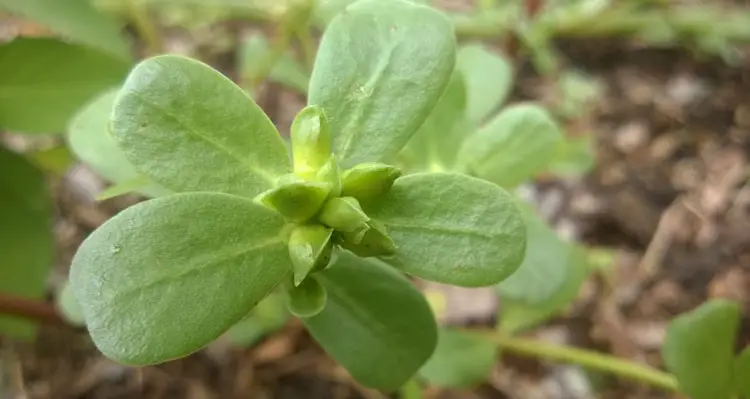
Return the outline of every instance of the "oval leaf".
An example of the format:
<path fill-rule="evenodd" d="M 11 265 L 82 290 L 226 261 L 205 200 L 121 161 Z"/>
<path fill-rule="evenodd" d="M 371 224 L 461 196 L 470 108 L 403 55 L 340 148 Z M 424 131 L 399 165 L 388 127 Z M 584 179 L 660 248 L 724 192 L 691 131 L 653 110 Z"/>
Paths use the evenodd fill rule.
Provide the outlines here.
<path fill-rule="evenodd" d="M 513 333 L 533 327 L 566 308 L 575 300 L 590 271 L 584 252 L 579 248 L 571 247 L 567 259 L 562 260 L 565 271 L 565 282 L 556 290 L 548 295 L 547 300 L 530 303 L 503 296 L 502 306 L 499 317 L 499 324 L 505 332 Z"/>
<path fill-rule="evenodd" d="M 68 126 L 66 137 L 69 147 L 75 156 L 105 179 L 116 184 L 124 184 L 136 180 L 139 184 L 135 186 L 136 190 L 120 190 L 119 195 L 129 191 L 136 191 L 146 196 L 153 197 L 169 194 L 170 191 L 152 182 L 140 175 L 117 146 L 109 130 L 110 118 L 117 94 L 120 89 L 110 89 L 99 95 L 79 111 Z"/>
<path fill-rule="evenodd" d="M 667 331 L 667 336 L 661 352 L 667 369 L 674 374 L 678 381 L 680 390 L 694 399 L 728 399 L 732 397 L 733 390 L 732 381 L 735 339 L 739 324 L 740 312 L 737 304 L 724 300 L 711 300 L 693 311 L 680 315 L 671 321 Z"/>
<path fill-rule="evenodd" d="M 102 91 L 121 82 L 130 67 L 129 63 L 89 48 L 45 38 L 18 38 L 11 42 L 0 46 L 0 128 L 28 133 L 57 133 L 63 131 L 76 110 Z"/>
<path fill-rule="evenodd" d="M 457 150 L 466 137 L 473 129 L 466 116 L 466 87 L 464 77 L 455 70 L 449 84 L 436 106 L 426 120 L 401 153 L 400 157 L 408 166 L 412 170 L 432 171 L 449 169 L 454 166 Z"/>
<path fill-rule="evenodd" d="M 555 157 L 558 147 L 562 142 L 563 136 L 558 126 L 545 109 L 533 104 L 521 104 L 508 107 L 465 141 L 460 154 L 461 161 L 471 173 L 507 188 L 514 187 L 544 170 Z"/>
<path fill-rule="evenodd" d="M 143 174 L 160 184 L 174 191 L 215 191 L 252 197 L 272 187 L 278 177 L 291 171 L 289 155 L 283 141 L 270 120 L 245 92 L 218 72 L 198 61 L 178 56 L 165 55 L 147 59 L 136 66 L 127 79 L 116 101 L 113 114 L 112 131 L 115 140 L 132 164 Z"/>
<path fill-rule="evenodd" d="M 479 384 L 486 379 L 495 364 L 497 355 L 495 345 L 489 340 L 463 332 L 446 329 L 440 329 L 437 347 L 433 355 L 420 371 L 420 375 L 424 377 L 432 386 L 457 389 L 469 388 Z"/>
<path fill-rule="evenodd" d="M 363 0 L 352 4 L 334 18 L 322 38 L 310 83 L 308 103 L 322 106 L 329 118 L 334 139 L 334 152 L 342 160 L 342 167 L 350 167 L 361 162 L 386 160 L 397 154 L 425 120 L 445 89 L 455 62 L 455 39 L 450 21 L 434 9 L 400 0 Z"/>
<path fill-rule="evenodd" d="M 0 292 L 18 295 L 30 299 L 43 299 L 47 274 L 54 261 L 54 243 L 52 231 L 52 207 L 44 175 L 21 156 L 0 147 L 0 225 Z M 35 331 L 35 325 L 27 320 L 0 315 L 0 336 L 4 333 L 19 338 L 32 338 Z"/>
<path fill-rule="evenodd" d="M 523 260 L 526 243 L 526 229 L 522 216 L 513 199 L 506 191 L 491 183 L 479 179 L 456 173 L 421 173 L 399 178 L 382 201 L 365 210 L 373 219 L 385 224 L 388 233 L 398 248 L 395 256 L 383 260 L 405 272 L 427 280 L 466 287 L 486 286 L 496 284 L 515 272 Z"/>
<path fill-rule="evenodd" d="M 523 212 L 527 228 L 527 243 L 524 260 L 518 270 L 496 287 L 498 294 L 504 299 L 509 299 L 526 303 L 531 305 L 545 302 L 551 297 L 565 284 L 570 271 L 567 262 L 570 257 L 571 245 L 561 240 L 557 233 L 535 214 L 533 208 L 525 204 L 519 207 Z"/>
<path fill-rule="evenodd" d="M 328 301 L 323 311 L 316 316 L 303 321 L 314 338 L 324 347 L 326 351 L 348 370 L 356 380 L 367 386 L 390 391 L 400 387 L 415 374 L 433 352 L 437 338 L 436 325 L 429 306 L 423 296 L 403 275 L 375 260 L 359 258 L 348 252 L 342 252 L 335 264 L 317 276 L 328 292 Z"/>
<path fill-rule="evenodd" d="M 254 305 L 270 293 L 291 269 L 282 219 L 275 213 L 243 198 L 219 193 L 186 193 L 166 196 L 140 203 L 123 211 L 94 231 L 81 245 L 72 262 L 70 282 L 81 308 L 94 343 L 109 358 L 131 365 L 149 365 L 185 356 L 202 348 L 244 317 Z"/>
<path fill-rule="evenodd" d="M 504 56 L 489 51 L 483 44 L 475 43 L 460 47 L 457 56 L 457 69 L 466 78 L 467 94 L 467 116 L 472 123 L 477 124 L 485 119 L 488 115 L 505 101 L 512 87 L 513 79 L 513 69 L 511 64 Z"/>
<path fill-rule="evenodd" d="M 41 24 L 49 28 L 56 33 L 80 43 L 85 44 L 110 53 L 124 59 L 131 58 L 129 44 L 124 39 L 121 33 L 124 24 L 105 14 L 98 11 L 92 4 L 91 0 L 68 0 L 63 2 L 58 0 L 0 0 L 0 10 L 4 9 Z"/>

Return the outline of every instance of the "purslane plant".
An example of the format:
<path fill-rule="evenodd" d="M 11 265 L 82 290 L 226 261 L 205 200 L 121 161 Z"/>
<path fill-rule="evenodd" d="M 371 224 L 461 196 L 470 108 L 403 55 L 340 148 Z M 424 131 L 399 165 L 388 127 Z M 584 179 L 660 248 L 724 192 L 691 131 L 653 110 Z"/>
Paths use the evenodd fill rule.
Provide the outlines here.
<path fill-rule="evenodd" d="M 291 155 L 269 118 L 239 87 L 206 65 L 187 58 L 165 55 L 143 60 L 131 72 L 117 96 L 111 118 L 111 132 L 119 148 L 141 175 L 173 192 L 132 206 L 103 224 L 84 241 L 73 259 L 69 280 L 94 343 L 108 357 L 129 365 L 150 365 L 179 358 L 201 349 L 243 318 L 260 301 L 278 287 L 287 294 L 289 309 L 302 319 L 312 336 L 362 384 L 386 390 L 398 388 L 417 371 L 436 347 L 436 325 L 428 305 L 419 292 L 397 271 L 432 281 L 469 287 L 494 285 L 511 275 L 524 259 L 526 228 L 512 197 L 498 185 L 457 173 L 419 173 L 405 176 L 389 163 L 426 119 L 446 87 L 455 63 L 455 38 L 449 21 L 436 10 L 401 0 L 363 0 L 353 4 L 332 21 L 323 36 L 310 81 L 308 104 L 296 117 L 291 129 Z"/>

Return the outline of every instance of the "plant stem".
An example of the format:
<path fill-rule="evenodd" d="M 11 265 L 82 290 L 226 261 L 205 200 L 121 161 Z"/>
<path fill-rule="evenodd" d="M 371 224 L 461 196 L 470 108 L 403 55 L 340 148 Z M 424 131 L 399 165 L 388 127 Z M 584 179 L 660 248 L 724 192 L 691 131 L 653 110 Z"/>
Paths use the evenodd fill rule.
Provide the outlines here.
<path fill-rule="evenodd" d="M 583 349 L 545 343 L 535 340 L 509 336 L 505 334 L 492 332 L 478 332 L 473 332 L 491 341 L 504 350 L 521 355 L 576 364 L 588 368 L 610 373 L 620 377 L 644 383 L 672 392 L 678 392 L 678 384 L 676 378 L 670 374 L 648 366 Z"/>
<path fill-rule="evenodd" d="M 164 46 L 162 38 L 159 32 L 158 28 L 149 14 L 146 6 L 139 0 L 128 0 L 130 19 L 139 34 L 146 44 L 146 50 L 148 54 L 154 55 L 164 52 Z"/>
<path fill-rule="evenodd" d="M 297 38 L 301 46 L 304 63 L 306 70 L 308 73 L 312 71 L 314 64 L 316 55 L 316 51 L 315 44 L 313 40 L 309 26 L 300 29 L 297 33 Z"/>
<path fill-rule="evenodd" d="M 57 311 L 53 305 L 44 301 L 29 299 L 20 297 L 10 294 L 0 292 L 0 314 L 3 314 L 20 317 L 46 324 L 59 325 L 65 325 L 67 324 Z"/>

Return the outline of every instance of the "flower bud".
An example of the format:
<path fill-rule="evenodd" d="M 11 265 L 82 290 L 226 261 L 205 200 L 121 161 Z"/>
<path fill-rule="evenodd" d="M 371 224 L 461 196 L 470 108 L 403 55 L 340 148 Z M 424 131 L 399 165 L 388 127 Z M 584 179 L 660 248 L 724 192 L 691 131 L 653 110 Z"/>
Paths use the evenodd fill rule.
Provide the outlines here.
<path fill-rule="evenodd" d="M 332 237 L 333 229 L 320 225 L 298 225 L 293 229 L 289 239 L 288 248 L 293 267 L 293 275 L 294 285 L 299 286 L 302 281 L 312 272 L 322 270 L 327 267 L 331 260 L 333 249 Z"/>
<path fill-rule="evenodd" d="M 278 212 L 289 221 L 294 222 L 305 222 L 314 216 L 320 209 L 327 197 L 331 189 L 330 184 L 321 182 L 312 182 L 299 180 L 288 182 L 275 188 L 266 191 L 256 196 L 254 200 L 264 206 Z"/>
<path fill-rule="evenodd" d="M 295 172 L 306 178 L 313 174 L 329 160 L 331 152 L 331 145 L 332 141 L 327 118 L 322 108 L 316 105 L 311 105 L 306 107 L 297 114 L 292 124 L 290 131 L 294 169 Z"/>
<path fill-rule="evenodd" d="M 342 239 L 340 245 L 344 248 L 361 257 L 370 257 L 395 255 L 397 248 L 396 244 L 387 234 L 385 226 L 375 220 L 371 220 L 368 224 L 369 228 L 364 234 L 358 242 L 352 233 L 341 233 Z"/>
<path fill-rule="evenodd" d="M 339 231 L 346 232 L 352 232 L 359 231 L 365 228 L 367 223 L 370 219 L 363 211 L 358 201 L 352 197 L 337 197 L 329 200 L 324 204 L 318 218 L 322 223 Z"/>
<path fill-rule="evenodd" d="M 379 163 L 364 163 L 355 166 L 349 170 L 345 171 L 342 178 L 343 182 L 342 195 L 354 197 L 361 201 L 366 201 L 383 195 L 388 192 L 397 178 L 401 176 L 401 171 L 397 168 L 390 165 Z"/>
<path fill-rule="evenodd" d="M 325 307 L 327 299 L 327 292 L 320 282 L 316 278 L 311 276 L 310 278 L 306 278 L 299 286 L 287 286 L 286 290 L 288 298 L 287 305 L 288 310 L 297 317 L 304 318 L 313 317 L 322 311 Z"/>

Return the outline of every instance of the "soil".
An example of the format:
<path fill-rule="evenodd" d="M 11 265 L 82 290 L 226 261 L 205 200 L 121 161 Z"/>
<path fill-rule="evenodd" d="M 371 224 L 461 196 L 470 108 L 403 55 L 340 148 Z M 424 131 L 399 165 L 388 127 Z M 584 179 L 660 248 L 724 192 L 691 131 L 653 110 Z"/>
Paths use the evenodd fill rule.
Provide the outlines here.
<path fill-rule="evenodd" d="M 717 59 L 700 58 L 686 50 L 645 48 L 615 40 L 580 40 L 558 44 L 570 65 L 600 80 L 604 93 L 583 115 L 568 123 L 568 134 L 593 133 L 596 145 L 596 168 L 582 179 L 543 180 L 535 188 L 536 200 L 560 229 L 587 244 L 615 249 L 614 282 L 591 277 L 571 310 L 530 334 L 661 366 L 658 350 L 663 341 L 666 323 L 672 316 L 693 308 L 708 298 L 725 297 L 741 301 L 745 315 L 739 346 L 750 343 L 750 226 L 750 186 L 747 175 L 750 144 L 750 64 L 732 67 Z M 120 366 L 99 356 L 84 331 L 45 326 L 33 344 L 4 341 L 0 348 L 7 382 L 20 397 L 32 399 L 230 398 L 382 398 L 387 396 L 360 387 L 315 344 L 298 323 L 290 322 L 283 330 L 250 349 L 234 349 L 220 342 L 187 358 L 159 366 L 137 369 Z M 595 395 L 578 368 L 505 355 L 483 385 L 471 391 L 430 390 L 428 398 L 507 398 L 511 399 L 554 398 L 667 398 L 671 396 L 623 381 L 593 374 L 607 388 Z M 95 204 L 88 195 L 92 188 L 80 182 L 97 182 L 80 169 L 53 183 L 58 203 L 58 273 L 64 275 L 74 250 L 86 234 L 112 214 L 138 199 L 126 198 Z M 269 84 L 261 101 L 283 131 L 301 102 L 300 97 Z M 514 99 L 555 100 L 550 80 L 537 76 L 529 66 L 522 66 L 514 92 Z"/>

